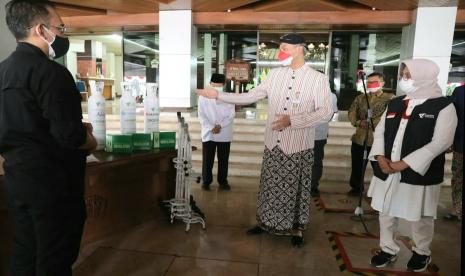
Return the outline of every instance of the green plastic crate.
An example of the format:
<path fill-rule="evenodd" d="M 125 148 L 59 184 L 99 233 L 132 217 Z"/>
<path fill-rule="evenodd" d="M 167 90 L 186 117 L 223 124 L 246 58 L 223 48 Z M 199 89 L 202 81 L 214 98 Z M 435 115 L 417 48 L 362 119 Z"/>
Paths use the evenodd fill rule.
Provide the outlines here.
<path fill-rule="evenodd" d="M 152 134 L 153 148 L 168 149 L 174 149 L 176 146 L 176 132 L 154 132 Z"/>
<path fill-rule="evenodd" d="M 132 135 L 112 134 L 107 134 L 106 137 L 106 144 L 105 151 L 115 153 L 132 153 L 133 151 L 133 140 Z"/>
<path fill-rule="evenodd" d="M 136 134 L 132 134 L 133 142 L 133 149 L 136 150 L 148 150 L 152 149 L 152 135 L 149 133 L 134 133 Z"/>

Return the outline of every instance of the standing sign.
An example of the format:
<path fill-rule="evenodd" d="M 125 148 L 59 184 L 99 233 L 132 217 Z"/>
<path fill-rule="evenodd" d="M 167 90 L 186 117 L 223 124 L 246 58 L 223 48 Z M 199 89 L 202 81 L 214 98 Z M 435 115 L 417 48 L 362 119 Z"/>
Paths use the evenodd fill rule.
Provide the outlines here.
<path fill-rule="evenodd" d="M 251 67 L 249 63 L 243 61 L 237 60 L 231 60 L 226 63 L 225 69 L 226 73 L 226 78 L 227 80 L 231 80 L 235 82 L 235 92 L 239 94 L 239 86 L 241 82 L 245 82 L 246 83 L 250 81 L 251 69 Z"/>
<path fill-rule="evenodd" d="M 242 82 L 246 82 L 250 81 L 250 75 L 251 69 L 250 64 L 242 61 L 235 60 L 231 60 L 226 63 L 226 79 L 236 81 Z"/>

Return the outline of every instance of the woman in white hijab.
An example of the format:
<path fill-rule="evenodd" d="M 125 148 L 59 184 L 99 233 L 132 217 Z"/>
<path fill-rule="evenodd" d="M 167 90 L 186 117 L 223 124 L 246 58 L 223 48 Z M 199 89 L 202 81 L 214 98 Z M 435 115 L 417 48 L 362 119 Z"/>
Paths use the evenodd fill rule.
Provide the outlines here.
<path fill-rule="evenodd" d="M 394 98 L 389 104 L 374 133 L 374 142 L 368 158 L 375 161 L 374 174 L 367 195 L 372 198 L 371 206 L 379 212 L 380 234 L 380 249 L 371 260 L 371 264 L 376 267 L 383 267 L 396 260 L 400 248 L 394 240 L 399 218 L 405 219 L 411 226 L 411 235 L 415 245 L 412 249 L 413 253 L 407 265 L 407 269 L 416 272 L 424 271 L 431 261 L 430 245 L 433 238 L 437 207 L 444 174 L 445 152 L 452 144 L 457 123 L 456 109 L 442 93 L 437 81 L 439 69 L 435 62 L 425 59 L 403 60 L 399 69 L 399 87 L 406 95 Z"/>

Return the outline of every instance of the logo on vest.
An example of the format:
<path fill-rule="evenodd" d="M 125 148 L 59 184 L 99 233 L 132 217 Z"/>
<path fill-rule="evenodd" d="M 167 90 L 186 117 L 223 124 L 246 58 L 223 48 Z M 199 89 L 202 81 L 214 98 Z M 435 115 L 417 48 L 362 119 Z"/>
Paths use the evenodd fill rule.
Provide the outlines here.
<path fill-rule="evenodd" d="M 431 114 L 421 113 L 420 112 L 419 116 L 421 119 L 426 118 L 430 119 L 434 119 L 435 116 Z"/>

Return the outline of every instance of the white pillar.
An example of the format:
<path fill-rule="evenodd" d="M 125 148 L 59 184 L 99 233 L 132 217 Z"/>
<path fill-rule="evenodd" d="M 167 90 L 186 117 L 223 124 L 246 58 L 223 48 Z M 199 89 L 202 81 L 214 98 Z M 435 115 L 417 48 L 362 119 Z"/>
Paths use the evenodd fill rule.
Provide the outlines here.
<path fill-rule="evenodd" d="M 456 19 L 457 7 L 420 7 L 414 11 L 412 24 L 404 27 L 402 31 L 402 40 L 400 57 L 401 61 L 405 59 L 425 58 L 433 61 L 437 63 L 440 69 L 438 83 L 445 96 L 446 90 L 446 86 L 448 78 L 452 45 Z"/>
<path fill-rule="evenodd" d="M 159 12 L 160 57 L 160 103 L 161 107 L 181 107 L 185 108 L 194 106 L 196 102 L 196 98 L 194 94 L 196 87 L 196 71 L 197 65 L 196 54 L 196 38 L 197 34 L 196 29 L 192 23 L 192 10 L 169 10 Z"/>
<path fill-rule="evenodd" d="M 219 54 L 219 61 L 218 59 L 219 64 L 219 68 L 218 73 L 223 74 L 225 74 L 225 70 L 224 70 L 227 57 L 227 35 L 226 35 L 223 33 L 220 34 L 220 39 L 218 48 Z"/>
<path fill-rule="evenodd" d="M 375 63 L 376 59 L 376 45 L 377 39 L 376 34 L 369 34 L 369 40 L 368 45 L 366 51 L 366 61 L 363 65 L 363 69 L 365 73 L 369 74 L 373 72 L 373 67 Z"/>
<path fill-rule="evenodd" d="M 212 71 L 212 38 L 211 33 L 205 33 L 204 36 L 204 62 L 203 66 L 204 70 L 203 74 L 204 78 L 204 87 L 206 87 L 210 82 Z"/>
<path fill-rule="evenodd" d="M 0 35 L 2 42 L 1 41 L 0 54 L 0 62 L 4 60 L 6 58 L 15 50 L 16 46 L 16 41 L 15 39 L 9 30 L 6 24 L 5 20 L 6 16 L 6 12 L 4 8 L 5 6 L 10 0 L 0 0 Z"/>

